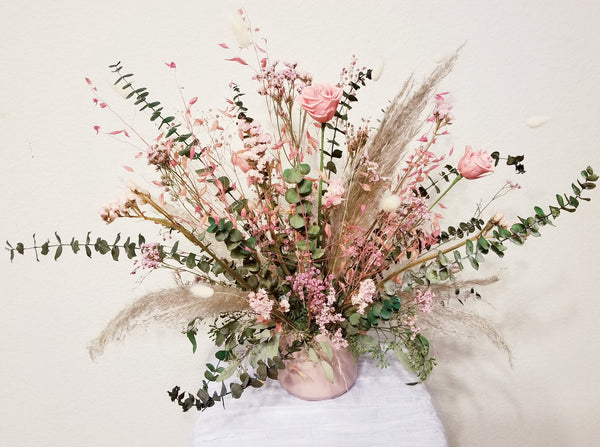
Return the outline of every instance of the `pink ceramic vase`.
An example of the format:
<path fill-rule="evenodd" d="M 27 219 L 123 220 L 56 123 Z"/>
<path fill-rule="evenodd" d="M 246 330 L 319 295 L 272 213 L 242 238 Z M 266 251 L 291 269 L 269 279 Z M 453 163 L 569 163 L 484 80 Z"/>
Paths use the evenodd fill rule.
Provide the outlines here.
<path fill-rule="evenodd" d="M 313 401 L 332 399 L 344 394 L 352 387 L 356 380 L 358 372 L 357 362 L 354 354 L 348 349 L 334 349 L 331 365 L 333 369 L 334 377 L 333 383 L 328 379 L 320 363 L 311 361 L 305 351 L 301 351 L 294 353 L 292 358 L 285 361 L 286 368 L 279 372 L 278 379 L 282 387 L 288 392 L 294 396 L 304 400 Z M 328 341 L 326 337 L 317 336 L 316 341 Z M 322 352 L 320 357 L 327 358 Z"/>

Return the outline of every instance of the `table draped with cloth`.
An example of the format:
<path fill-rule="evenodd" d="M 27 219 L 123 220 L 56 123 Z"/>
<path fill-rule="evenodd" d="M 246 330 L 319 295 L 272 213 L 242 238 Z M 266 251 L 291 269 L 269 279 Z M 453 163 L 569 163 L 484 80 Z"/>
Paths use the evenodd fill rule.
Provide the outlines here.
<path fill-rule="evenodd" d="M 442 425 L 435 412 L 429 394 L 423 384 L 411 386 L 406 384 L 415 381 L 415 376 L 408 372 L 398 361 L 392 361 L 386 369 L 377 368 L 375 360 L 364 354 L 360 357 L 358 379 L 350 391 L 335 399 L 315 402 L 303 401 L 288 394 L 276 381 L 270 380 L 260 389 L 247 388 L 239 399 L 226 398 L 224 409 L 220 403 L 198 414 L 192 433 L 191 447 L 213 446 L 218 447 L 289 446 L 342 447 L 362 446 L 447 447 L 447 443 Z"/>

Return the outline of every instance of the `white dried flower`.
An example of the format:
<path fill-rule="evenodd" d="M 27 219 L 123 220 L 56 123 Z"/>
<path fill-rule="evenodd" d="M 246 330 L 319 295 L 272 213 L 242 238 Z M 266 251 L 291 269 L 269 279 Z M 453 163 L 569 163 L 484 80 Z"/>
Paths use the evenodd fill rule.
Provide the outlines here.
<path fill-rule="evenodd" d="M 214 289 L 205 284 L 198 284 L 191 286 L 189 289 L 192 294 L 193 295 L 199 298 L 203 298 L 206 299 L 212 297 L 214 294 Z"/>
<path fill-rule="evenodd" d="M 242 16 L 238 12 L 231 17 L 231 22 L 232 30 L 237 41 L 241 48 L 245 48 L 251 44 L 251 39 L 246 22 L 244 21 Z"/>
<path fill-rule="evenodd" d="M 372 68 L 371 79 L 374 81 L 378 81 L 380 78 L 383 72 L 384 66 L 384 60 L 380 58 L 376 64 L 375 64 L 373 70 Z"/>
<path fill-rule="evenodd" d="M 538 115 L 533 115 L 528 118 L 526 122 L 527 126 L 531 128 L 535 128 L 539 127 L 543 125 L 547 122 L 549 121 L 550 117 L 546 116 Z"/>
<path fill-rule="evenodd" d="M 389 195 L 384 196 L 380 203 L 380 207 L 382 211 L 387 212 L 391 212 L 395 210 L 401 205 L 401 201 L 400 197 L 396 195 L 391 194 Z"/>

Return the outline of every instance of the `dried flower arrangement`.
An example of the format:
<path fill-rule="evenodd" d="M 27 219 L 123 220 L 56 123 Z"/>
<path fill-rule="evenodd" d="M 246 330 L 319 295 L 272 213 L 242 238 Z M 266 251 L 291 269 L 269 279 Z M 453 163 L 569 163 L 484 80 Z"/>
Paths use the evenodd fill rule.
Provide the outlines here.
<path fill-rule="evenodd" d="M 28 250 L 59 259 L 65 247 L 77 252 L 109 254 L 117 261 L 123 253 L 135 262 L 135 271 L 169 268 L 188 281 L 182 287 L 152 293 L 137 300 L 113 319 L 89 348 L 93 356 L 101 354 L 107 343 L 122 338 L 130 329 L 150 321 L 160 321 L 182 328 L 196 350 L 196 335 L 202 322 L 207 322 L 210 336 L 218 348 L 215 363 L 208 363 L 201 389 L 194 395 L 175 387 L 168 395 L 184 409 L 204 410 L 229 395 L 238 399 L 246 387 L 261 387 L 267 378 L 276 379 L 288 356 L 306 349 L 332 381 L 331 350 L 347 347 L 357 354 L 372 354 L 384 365 L 388 354 L 397 356 L 424 381 L 436 365 L 422 330 L 458 321 L 482 330 L 502 349 L 508 349 L 499 334 L 482 318 L 444 304 L 459 287 L 471 288 L 456 277 L 466 264 L 476 269 L 488 254 L 503 257 L 509 242 L 520 245 L 564 212 L 574 212 L 599 177 L 588 166 L 568 194 L 556 195 L 557 203 L 545 209 L 536 206 L 532 215 L 510 224 L 499 215 L 484 217 L 488 204 L 519 186 L 509 181 L 467 221 L 442 228 L 441 201 L 460 180 L 474 181 L 493 172 L 502 163 L 524 174 L 523 157 L 476 151 L 468 145 L 456 167 L 444 161 L 448 155 L 435 154 L 433 146 L 444 138 L 455 118 L 447 93 L 436 93 L 441 80 L 450 72 L 458 55 L 449 57 L 419 86 L 410 78 L 391 101 L 377 126 L 366 120 L 356 126 L 347 118 L 361 90 L 381 72 L 358 67 L 355 59 L 343 70 L 338 84 L 317 83 L 296 64 L 272 60 L 242 10 L 233 23 L 241 54 L 227 59 L 251 67 L 243 52 L 256 55 L 255 80 L 268 108 L 271 123 L 259 123 L 245 105 L 241 88 L 231 83 L 232 96 L 223 109 L 198 114 L 194 109 L 197 99 L 187 100 L 181 120 L 166 114 L 160 102 L 152 100 L 146 88 L 136 86 L 120 62 L 111 66 L 118 87 L 157 123 L 160 135 L 148 143 L 132 127 L 116 132 L 139 137 L 147 163 L 156 169 L 149 190 L 133 184 L 127 197 L 104 206 L 100 215 L 108 224 L 119 217 L 154 222 L 170 234 L 182 236 L 180 243 L 147 242 L 143 236 L 110 242 L 100 238 L 63 242 L 58 234 L 56 243 L 7 243 L 11 258 Z M 98 106 L 110 110 L 91 81 L 87 80 Z M 327 342 L 315 341 L 317 335 L 329 337 Z"/>

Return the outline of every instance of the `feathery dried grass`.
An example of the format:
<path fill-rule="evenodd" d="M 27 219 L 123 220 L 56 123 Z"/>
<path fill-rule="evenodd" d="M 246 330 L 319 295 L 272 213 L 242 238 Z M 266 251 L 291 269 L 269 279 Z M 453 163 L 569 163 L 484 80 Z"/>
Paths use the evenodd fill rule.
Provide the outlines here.
<path fill-rule="evenodd" d="M 109 322 L 96 339 L 92 340 L 88 348 L 89 353 L 93 360 L 102 354 L 107 344 L 124 339 L 127 334 L 135 328 L 147 326 L 152 323 L 156 323 L 182 331 L 190 321 L 197 317 L 206 318 L 225 312 L 249 310 L 246 294 L 237 288 L 218 285 L 212 285 L 216 293 L 210 298 L 200 298 L 194 295 L 186 288 L 176 288 L 150 293 L 140 298 L 121 311 Z"/>
<path fill-rule="evenodd" d="M 418 134 L 422 126 L 422 113 L 432 97 L 439 83 L 452 69 L 458 57 L 460 47 L 455 53 L 442 62 L 414 93 L 414 81 L 412 77 L 407 80 L 386 111 L 378 131 L 375 135 L 355 158 L 355 163 L 350 167 L 347 173 L 350 177 L 345 206 L 335 209 L 332 218 L 332 229 L 342 229 L 344 224 L 357 225 L 361 227 L 367 227 L 378 211 L 377 207 L 368 207 L 363 214 L 360 205 L 379 201 L 386 186 L 380 182 L 373 184 L 370 191 L 366 191 L 360 186 L 357 175 L 357 165 L 364 155 L 368 155 L 369 160 L 378 164 L 380 177 L 391 177 L 397 172 L 400 162 L 409 148 L 410 144 Z"/>
<path fill-rule="evenodd" d="M 512 353 L 508 345 L 502 336 L 498 331 L 487 319 L 466 310 L 455 307 L 449 304 L 442 304 L 441 301 L 446 301 L 450 298 L 455 296 L 455 289 L 469 289 L 474 285 L 479 286 L 491 284 L 500 280 L 496 275 L 491 277 L 477 280 L 461 281 L 450 285 L 446 284 L 439 284 L 431 287 L 434 292 L 438 303 L 431 313 L 420 315 L 419 322 L 421 329 L 432 331 L 440 335 L 467 335 L 473 331 L 484 335 L 496 345 L 500 349 L 506 352 L 510 364 L 512 365 Z"/>

